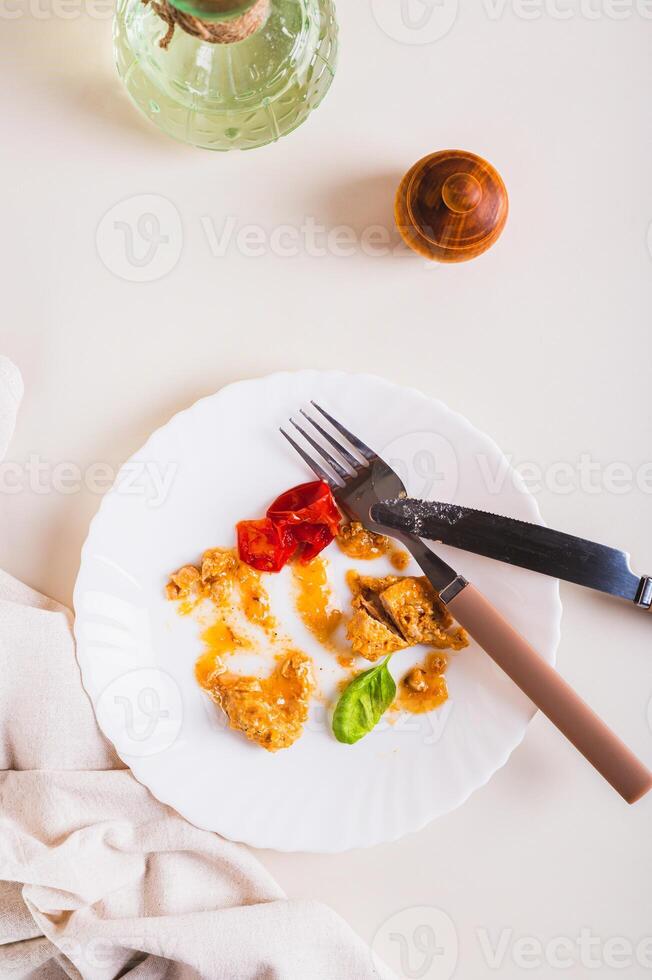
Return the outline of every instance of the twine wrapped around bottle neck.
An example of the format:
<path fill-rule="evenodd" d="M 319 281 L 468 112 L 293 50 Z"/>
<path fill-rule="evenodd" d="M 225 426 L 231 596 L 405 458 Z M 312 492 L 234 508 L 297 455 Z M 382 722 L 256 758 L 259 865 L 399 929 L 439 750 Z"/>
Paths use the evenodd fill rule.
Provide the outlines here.
<path fill-rule="evenodd" d="M 167 33 L 159 42 L 160 48 L 167 49 L 174 35 L 176 25 L 190 35 L 209 43 L 226 44 L 243 40 L 262 27 L 268 17 L 271 0 L 258 0 L 252 7 L 239 17 L 230 20 L 209 22 L 181 11 L 167 0 L 141 0 L 145 5 L 149 5 L 167 26 Z"/>

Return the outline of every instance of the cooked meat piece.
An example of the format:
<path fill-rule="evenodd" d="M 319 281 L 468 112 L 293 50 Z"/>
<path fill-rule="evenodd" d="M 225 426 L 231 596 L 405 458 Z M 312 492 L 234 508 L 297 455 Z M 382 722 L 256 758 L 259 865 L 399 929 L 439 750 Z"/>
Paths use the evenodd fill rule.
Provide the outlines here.
<path fill-rule="evenodd" d="M 396 576 L 388 576 L 381 578 L 376 578 L 369 576 L 362 576 L 351 570 L 347 575 L 347 581 L 353 595 L 352 604 L 354 608 L 365 608 L 371 616 L 387 624 L 390 628 L 395 629 L 393 622 L 389 619 L 383 607 L 380 597 L 381 593 L 390 586 L 402 580 Z"/>
<path fill-rule="evenodd" d="M 388 555 L 392 566 L 398 570 L 404 570 L 410 562 L 410 555 L 396 546 L 394 542 L 387 536 L 371 531 L 364 527 L 362 523 L 354 521 L 341 526 L 336 539 L 340 549 L 350 557 L 365 560 L 370 560 L 378 558 L 384 555 Z"/>
<path fill-rule="evenodd" d="M 354 595 L 362 593 L 368 597 L 371 595 L 379 595 L 384 591 L 394 585 L 404 580 L 402 577 L 392 575 L 381 577 L 366 576 L 361 575 L 354 571 L 347 573 L 347 580 L 350 588 Z"/>
<path fill-rule="evenodd" d="M 352 645 L 352 652 L 373 661 L 396 650 L 422 643 L 429 644 L 439 649 L 460 649 L 468 644 L 468 636 L 459 626 L 452 630 L 453 619 L 426 578 L 387 576 L 379 578 L 363 576 L 351 570 L 346 577 L 352 593 L 353 616 L 347 628 L 347 636 Z"/>
<path fill-rule="evenodd" d="M 201 577 L 204 582 L 209 582 L 221 577 L 230 577 L 234 575 L 238 564 L 238 559 L 233 550 L 229 549 L 215 548 L 204 551 L 202 558 Z"/>
<path fill-rule="evenodd" d="M 373 618 L 385 623 L 396 632 L 394 625 L 388 619 L 383 609 L 379 596 L 370 595 L 366 598 L 364 594 L 360 594 L 352 600 L 352 604 L 353 608 L 364 609 Z"/>
<path fill-rule="evenodd" d="M 198 569 L 192 565 L 185 565 L 170 575 L 170 579 L 166 586 L 166 594 L 169 599 L 184 599 L 189 597 L 191 592 L 200 579 L 200 574 Z"/>
<path fill-rule="evenodd" d="M 399 695 L 397 701 L 398 706 L 413 713 L 420 713 L 429 711 L 438 707 L 446 701 L 448 697 L 446 680 L 444 675 L 447 665 L 447 658 L 437 653 L 430 653 L 425 663 L 414 666 L 404 677 L 399 689 Z"/>
<path fill-rule="evenodd" d="M 388 622 L 374 618 L 362 604 L 356 609 L 354 600 L 354 613 L 347 626 L 346 635 L 351 644 L 352 652 L 361 655 L 370 661 L 374 661 L 395 651 L 409 646 L 406 642 Z M 358 597 L 358 602 L 365 602 Z"/>
<path fill-rule="evenodd" d="M 214 598 L 219 601 L 232 588 L 238 568 L 239 561 L 233 550 L 216 548 L 205 551 L 202 557 L 201 576 L 202 581 Z"/>
<path fill-rule="evenodd" d="M 428 657 L 427 661 L 425 665 L 417 665 L 410 670 L 403 679 L 403 684 L 412 692 L 416 694 L 424 694 L 432 687 L 433 679 L 438 676 L 444 674 L 447 668 L 448 664 L 447 658 L 443 655 L 435 653 L 431 653 Z"/>
<path fill-rule="evenodd" d="M 434 653 L 429 653 L 428 662 L 428 667 L 431 672 L 439 674 L 443 674 L 447 670 L 448 664 L 448 660 L 445 655 Z"/>
<path fill-rule="evenodd" d="M 386 614 L 393 621 L 400 632 L 411 645 L 422 643 L 437 643 L 446 629 L 453 624 L 452 618 L 426 578 L 409 578 L 404 578 L 382 591 L 380 598 Z"/>
<path fill-rule="evenodd" d="M 381 591 L 389 585 L 400 580 L 394 576 L 379 578 L 361 576 L 354 572 L 350 572 L 347 577 L 348 583 L 353 593 L 352 603 L 353 615 L 348 624 L 346 634 L 351 644 L 353 653 L 358 654 L 371 661 L 375 661 L 384 656 L 408 645 L 385 613 L 380 597 Z"/>
<path fill-rule="evenodd" d="M 420 667 L 415 667 L 408 673 L 404 679 L 404 683 L 412 692 L 419 693 L 426 691 L 428 686 L 426 671 Z"/>
<path fill-rule="evenodd" d="M 309 699 L 314 687 L 310 658 L 296 650 L 278 658 L 278 664 L 270 676 L 266 678 L 239 675 L 225 671 L 217 671 L 210 677 L 210 694 L 214 701 L 223 709 L 229 720 L 230 727 L 243 733 L 246 737 L 272 752 L 289 747 L 300 737 L 304 723 L 308 717 Z"/>
<path fill-rule="evenodd" d="M 391 563 L 397 570 L 402 571 L 406 569 L 410 563 L 411 559 L 411 555 L 407 552 L 400 549 L 395 549 L 390 556 Z"/>

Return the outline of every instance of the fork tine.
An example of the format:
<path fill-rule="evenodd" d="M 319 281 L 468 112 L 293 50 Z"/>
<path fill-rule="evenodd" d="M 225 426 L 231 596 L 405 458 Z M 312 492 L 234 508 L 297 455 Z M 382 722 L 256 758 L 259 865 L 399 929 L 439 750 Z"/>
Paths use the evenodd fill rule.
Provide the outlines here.
<path fill-rule="evenodd" d="M 335 458 L 323 447 L 318 444 L 299 424 L 290 418 L 291 423 L 309 444 L 327 463 L 335 472 L 344 485 L 353 475 Z"/>
<path fill-rule="evenodd" d="M 351 467 L 357 472 L 365 468 L 367 464 L 362 462 L 356 457 L 344 446 L 313 419 L 301 408 L 300 412 L 311 424 L 338 452 Z"/>
<path fill-rule="evenodd" d="M 311 401 L 312 406 L 319 411 L 350 443 L 367 461 L 371 463 L 375 462 L 378 458 L 377 454 L 358 438 L 354 435 L 319 405 L 315 402 Z"/>
<path fill-rule="evenodd" d="M 303 459 L 318 478 L 323 480 L 330 486 L 331 490 L 339 489 L 339 485 L 317 462 L 313 460 L 297 442 L 282 428 L 278 429 L 281 433 L 294 449 Z"/>

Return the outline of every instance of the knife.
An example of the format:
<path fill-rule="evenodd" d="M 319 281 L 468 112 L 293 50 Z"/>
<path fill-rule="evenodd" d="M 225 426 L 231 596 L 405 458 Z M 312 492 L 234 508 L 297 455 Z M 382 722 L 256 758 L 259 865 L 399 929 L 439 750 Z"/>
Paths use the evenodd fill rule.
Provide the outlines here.
<path fill-rule="evenodd" d="M 552 722 L 621 795 L 629 803 L 636 802 L 652 789 L 652 773 L 582 699 L 554 668 L 510 624 L 480 591 L 440 557 L 415 533 L 396 533 L 398 538 L 412 555 L 450 613 L 494 662 Z M 338 437 L 328 431 L 307 412 L 300 410 L 302 416 L 326 442 L 320 443 L 292 417 L 291 424 L 305 442 L 300 443 L 283 428 L 279 431 L 318 478 L 328 484 L 338 505 L 346 517 L 360 521 L 367 529 L 386 533 L 387 527 L 370 518 L 372 506 L 391 497 L 406 497 L 405 488 L 399 476 L 382 458 L 313 400 L 312 406 L 359 455 L 355 456 Z M 326 443 L 334 448 L 338 458 L 327 448 Z"/>
<path fill-rule="evenodd" d="M 652 576 L 638 576 L 631 570 L 629 555 L 625 552 L 542 526 L 454 504 L 420 500 L 406 497 L 377 503 L 371 509 L 371 519 L 389 528 L 416 534 L 421 537 L 577 584 L 628 600 L 648 611 L 652 605 Z"/>

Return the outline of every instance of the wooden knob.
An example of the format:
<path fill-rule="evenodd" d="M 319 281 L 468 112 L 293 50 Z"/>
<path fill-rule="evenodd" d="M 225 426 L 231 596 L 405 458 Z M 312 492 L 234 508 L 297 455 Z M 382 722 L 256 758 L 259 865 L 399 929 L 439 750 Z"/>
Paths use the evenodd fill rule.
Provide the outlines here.
<path fill-rule="evenodd" d="M 449 150 L 429 155 L 420 160 L 407 172 L 398 188 L 395 205 L 395 216 L 398 229 L 408 245 L 422 256 L 442 262 L 461 262 L 480 255 L 495 243 L 504 228 L 508 213 L 508 196 L 504 183 L 495 168 L 480 157 L 467 151 Z"/>
<path fill-rule="evenodd" d="M 447 207 L 453 212 L 459 214 L 466 214 L 473 210 L 479 205 L 482 198 L 482 186 L 472 174 L 456 173 L 447 178 L 442 187 L 442 197 Z"/>

